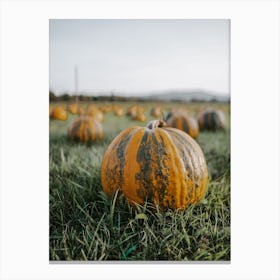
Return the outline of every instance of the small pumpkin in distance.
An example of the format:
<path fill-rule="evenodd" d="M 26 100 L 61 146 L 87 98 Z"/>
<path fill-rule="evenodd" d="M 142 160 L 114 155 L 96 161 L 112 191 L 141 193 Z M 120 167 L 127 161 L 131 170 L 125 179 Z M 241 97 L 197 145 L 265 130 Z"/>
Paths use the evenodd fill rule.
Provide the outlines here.
<path fill-rule="evenodd" d="M 138 107 L 135 103 L 134 105 L 132 105 L 129 107 L 128 107 L 126 115 L 128 116 L 132 116 L 137 114 L 137 111 Z"/>
<path fill-rule="evenodd" d="M 52 110 L 50 116 L 51 119 L 59 120 L 64 121 L 68 119 L 68 115 L 67 112 L 62 106 L 58 105 L 59 106 L 55 106 Z"/>
<path fill-rule="evenodd" d="M 197 117 L 198 122 L 200 130 L 207 130 L 214 131 L 222 129 L 226 128 L 225 127 L 225 116 L 223 112 L 219 110 L 208 109 L 199 113 Z"/>
<path fill-rule="evenodd" d="M 155 204 L 164 210 L 169 208 L 174 209 L 185 209 L 188 205 L 199 202 L 206 193 L 208 181 L 208 173 L 205 159 L 202 151 L 198 144 L 188 135 L 184 132 L 175 128 L 167 127 L 163 121 L 154 120 L 148 123 L 146 127 L 137 126 L 128 128 L 120 133 L 109 146 L 104 154 L 101 166 L 101 181 L 104 192 L 111 196 L 119 189 L 124 195 L 131 205 L 135 203 L 143 205 L 146 200 Z"/>
<path fill-rule="evenodd" d="M 72 104 L 68 104 L 67 107 L 67 111 L 72 114 L 78 114 L 78 110 L 79 108 L 77 103 L 70 103 Z"/>
<path fill-rule="evenodd" d="M 144 114 L 146 110 L 144 107 L 140 106 L 138 106 L 137 111 L 138 114 Z"/>
<path fill-rule="evenodd" d="M 161 116 L 161 108 L 157 106 L 158 107 L 152 107 L 151 112 L 150 111 L 151 116 L 156 117 L 157 118 Z"/>
<path fill-rule="evenodd" d="M 133 121 L 134 120 L 141 122 L 146 122 L 147 118 L 145 114 L 145 108 L 143 107 L 137 106 L 137 108 L 131 113 L 131 117 Z"/>
<path fill-rule="evenodd" d="M 99 106 L 99 110 L 104 113 L 106 114 L 106 113 L 110 112 L 112 108 L 111 109 L 112 106 L 108 104 L 104 104 L 104 105 Z"/>
<path fill-rule="evenodd" d="M 103 122 L 104 120 L 104 116 L 103 114 L 96 105 L 92 104 L 88 106 L 87 111 L 87 115 L 94 118 L 100 122 Z"/>
<path fill-rule="evenodd" d="M 78 114 L 80 115 L 84 115 L 85 113 L 85 109 L 84 111 L 83 107 L 79 107 L 78 110 Z"/>
<path fill-rule="evenodd" d="M 117 116 L 123 116 L 125 112 L 124 110 L 125 109 L 120 106 L 115 106 L 114 109 L 114 114 Z"/>
<path fill-rule="evenodd" d="M 132 117 L 132 119 L 140 122 L 145 122 L 147 119 L 146 115 L 143 113 L 139 114 L 138 114 Z"/>
<path fill-rule="evenodd" d="M 114 112 L 115 115 L 118 116 L 123 116 L 124 115 L 124 111 L 123 108 L 118 108 L 120 109 L 116 109 Z"/>
<path fill-rule="evenodd" d="M 85 116 L 80 116 L 77 118 L 69 125 L 68 130 L 68 136 L 71 140 L 75 140 L 81 142 L 93 142 L 104 139 L 103 138 L 103 131 L 102 126 L 98 121 L 93 118 L 89 116 L 83 115 Z"/>
<path fill-rule="evenodd" d="M 196 139 L 198 137 L 199 133 L 199 126 L 197 120 L 183 111 L 178 111 L 177 113 L 171 112 L 168 113 L 165 119 L 167 126 L 173 127 L 181 130 L 189 134 L 192 138 Z"/>

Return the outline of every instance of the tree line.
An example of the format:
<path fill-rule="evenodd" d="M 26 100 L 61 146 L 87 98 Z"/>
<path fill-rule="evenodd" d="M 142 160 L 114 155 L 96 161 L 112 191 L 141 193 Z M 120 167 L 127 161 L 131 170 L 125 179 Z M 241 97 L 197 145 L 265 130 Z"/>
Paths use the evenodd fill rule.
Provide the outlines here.
<path fill-rule="evenodd" d="M 161 100 L 154 98 L 150 97 L 148 98 L 134 97 L 130 97 L 115 95 L 114 94 L 108 95 L 93 96 L 83 95 L 70 95 L 67 93 L 65 93 L 61 95 L 57 95 L 53 92 L 49 90 L 49 101 L 52 102 L 74 102 L 77 100 L 84 102 L 98 101 L 107 102 L 160 102 L 190 102 L 195 103 L 212 102 L 214 103 L 219 101 L 214 98 L 212 100 L 208 101 L 201 99 L 197 98 L 193 98 L 189 101 L 185 101 L 180 99 L 175 98 L 171 100 Z"/>

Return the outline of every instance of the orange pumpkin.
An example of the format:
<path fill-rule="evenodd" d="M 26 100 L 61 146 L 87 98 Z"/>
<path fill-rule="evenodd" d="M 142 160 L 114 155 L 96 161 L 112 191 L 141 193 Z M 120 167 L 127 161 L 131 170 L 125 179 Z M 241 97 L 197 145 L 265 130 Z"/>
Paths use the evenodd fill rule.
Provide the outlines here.
<path fill-rule="evenodd" d="M 78 110 L 78 114 L 80 115 L 84 115 L 85 114 L 85 110 L 81 107 L 79 107 Z"/>
<path fill-rule="evenodd" d="M 151 202 L 157 205 L 162 209 L 183 209 L 189 205 L 200 201 L 206 193 L 208 181 L 208 173 L 205 159 L 202 151 L 198 144 L 186 133 L 175 128 L 166 127 L 164 122 L 156 120 L 148 123 L 147 127 L 130 127 L 119 134 L 108 147 L 104 155 L 101 166 L 101 181 L 104 192 L 111 196 L 119 189 L 125 196 L 128 201 L 132 206 L 135 203 L 142 205 L 147 201 Z"/>
<path fill-rule="evenodd" d="M 97 121 L 93 118 L 88 116 L 80 116 L 74 120 L 70 125 L 68 128 L 68 135 L 70 139 L 75 140 L 82 142 L 92 142 L 103 139 L 103 134 L 102 125 Z"/>
<path fill-rule="evenodd" d="M 134 109 L 132 110 L 130 115 L 133 121 L 134 120 L 141 122 L 145 122 L 147 119 L 147 118 L 145 114 L 145 109 L 146 108 L 142 107 L 135 105 L 137 106 L 132 108 Z"/>
<path fill-rule="evenodd" d="M 123 108 L 119 108 L 115 110 L 115 115 L 119 117 L 123 116 L 124 115 L 124 111 Z"/>
<path fill-rule="evenodd" d="M 137 113 L 136 115 L 132 116 L 132 119 L 140 122 L 145 122 L 147 119 L 146 115 L 143 113 Z"/>
<path fill-rule="evenodd" d="M 72 114 L 78 114 L 78 104 L 74 103 L 70 104 L 68 104 L 67 109 L 67 111 L 71 113 Z"/>
<path fill-rule="evenodd" d="M 180 111 L 177 113 L 168 113 L 165 120 L 167 125 L 168 126 L 176 128 L 184 131 L 189 134 L 192 138 L 196 139 L 198 137 L 199 133 L 199 126 L 197 120 L 186 113 L 182 112 L 184 111 Z"/>
<path fill-rule="evenodd" d="M 63 121 L 67 120 L 68 116 L 67 111 L 61 106 L 57 106 L 53 108 L 50 115 L 51 119 L 59 120 Z"/>
<path fill-rule="evenodd" d="M 123 107 L 122 107 L 118 105 L 114 105 L 113 110 L 114 110 L 114 114 L 119 117 L 123 116 L 124 115 L 124 111 Z"/>
<path fill-rule="evenodd" d="M 104 121 L 104 117 L 102 111 L 99 110 L 97 106 L 93 105 L 89 105 L 87 109 L 87 115 L 94 118 L 100 122 L 103 122 Z"/>
<path fill-rule="evenodd" d="M 151 110 L 150 114 L 152 114 L 150 115 L 157 118 L 161 116 L 161 111 L 160 107 L 153 107 Z"/>
<path fill-rule="evenodd" d="M 112 107 L 111 109 L 111 105 L 107 104 L 105 104 L 100 106 L 99 105 L 99 110 L 103 112 L 103 113 L 107 113 L 111 111 Z"/>
<path fill-rule="evenodd" d="M 223 112 L 219 110 L 217 110 L 207 109 L 199 114 L 197 117 L 197 118 L 199 125 L 200 130 L 210 130 L 214 131 L 225 128 L 225 116 Z"/>
<path fill-rule="evenodd" d="M 137 114 L 138 105 L 131 105 L 127 110 L 126 116 L 127 115 L 128 116 L 132 116 Z"/>

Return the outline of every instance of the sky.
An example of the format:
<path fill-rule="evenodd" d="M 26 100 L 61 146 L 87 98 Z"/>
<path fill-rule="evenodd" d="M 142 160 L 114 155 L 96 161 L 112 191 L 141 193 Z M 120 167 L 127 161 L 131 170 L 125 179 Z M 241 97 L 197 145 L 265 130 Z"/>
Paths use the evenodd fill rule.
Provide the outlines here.
<path fill-rule="evenodd" d="M 75 93 L 75 66 L 77 67 L 78 79 L 77 87 L 79 93 L 120 93 L 124 95 L 143 94 L 169 90 L 186 90 L 199 89 L 228 95 L 230 91 L 229 86 L 230 48 L 229 50 L 230 20 L 122 20 L 100 20 L 94 19 L 82 20 L 54 19 L 49 21 L 49 69 L 50 89 L 59 95 L 66 92 L 71 94 Z"/>

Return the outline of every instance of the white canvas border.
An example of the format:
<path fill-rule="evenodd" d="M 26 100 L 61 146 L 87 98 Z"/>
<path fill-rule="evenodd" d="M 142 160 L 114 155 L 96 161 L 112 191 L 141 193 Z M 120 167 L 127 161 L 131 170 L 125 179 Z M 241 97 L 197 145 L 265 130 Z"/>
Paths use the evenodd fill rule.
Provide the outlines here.
<path fill-rule="evenodd" d="M 157 278 L 164 279 L 279 279 L 279 174 L 279 1 L 177 1 L 130 2 L 50 1 L 22 1 L 1 1 L 1 194 L 1 268 L 1 279 L 130 279 Z M 50 18 L 208 18 L 225 18 L 231 20 L 231 68 L 232 128 L 231 148 L 232 166 L 232 253 L 230 264 L 169 264 L 165 265 L 143 264 L 114 265 L 110 264 L 75 265 L 49 265 L 48 254 L 48 22 Z"/>

